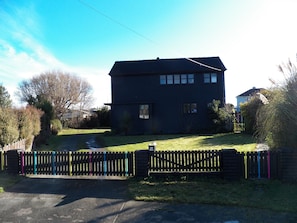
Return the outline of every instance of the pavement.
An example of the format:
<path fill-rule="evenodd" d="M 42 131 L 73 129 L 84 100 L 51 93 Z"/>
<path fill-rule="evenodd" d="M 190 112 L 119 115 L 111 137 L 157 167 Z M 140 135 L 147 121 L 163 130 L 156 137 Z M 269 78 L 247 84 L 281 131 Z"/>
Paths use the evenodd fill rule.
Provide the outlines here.
<path fill-rule="evenodd" d="M 297 214 L 291 213 L 281 213 L 264 210 L 249 208 L 196 204 L 178 204 L 151 202 L 143 202 L 131 200 L 129 196 L 127 182 L 125 179 L 117 177 L 82 177 L 38 176 L 31 176 L 25 178 L 2 194 L 0 194 L 0 222 L 6 223 L 11 222 L 82 222 L 93 223 L 97 222 L 108 223 L 135 223 L 133 222 L 150 223 L 154 222 L 171 223 L 177 222 L 188 223 L 198 222 L 213 223 L 234 223 L 257 222 L 297 222 Z"/>

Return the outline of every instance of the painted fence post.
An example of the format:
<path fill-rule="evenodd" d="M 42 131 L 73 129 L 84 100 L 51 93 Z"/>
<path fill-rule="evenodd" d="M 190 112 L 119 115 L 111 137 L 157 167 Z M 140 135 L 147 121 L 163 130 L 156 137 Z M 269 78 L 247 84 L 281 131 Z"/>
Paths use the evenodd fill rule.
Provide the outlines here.
<path fill-rule="evenodd" d="M 107 162 L 106 155 L 106 151 L 104 151 L 103 154 L 103 166 L 104 176 L 108 175 L 107 174 Z"/>
<path fill-rule="evenodd" d="M 52 153 L 52 174 L 55 175 L 56 175 L 56 164 L 55 166 L 56 160 L 56 153 L 54 150 Z"/>
<path fill-rule="evenodd" d="M 33 153 L 33 170 L 34 170 L 33 172 L 36 176 L 37 172 L 37 153 L 35 150 Z"/>
<path fill-rule="evenodd" d="M 68 161 L 69 171 L 69 175 L 72 176 L 72 153 L 70 150 L 68 153 Z"/>
<path fill-rule="evenodd" d="M 128 153 L 126 150 L 125 155 L 125 176 L 128 176 Z"/>
<path fill-rule="evenodd" d="M 244 172 L 245 176 L 245 179 L 248 179 L 248 167 L 247 162 L 248 158 L 247 153 L 244 153 L 244 162 L 245 174 Z"/>

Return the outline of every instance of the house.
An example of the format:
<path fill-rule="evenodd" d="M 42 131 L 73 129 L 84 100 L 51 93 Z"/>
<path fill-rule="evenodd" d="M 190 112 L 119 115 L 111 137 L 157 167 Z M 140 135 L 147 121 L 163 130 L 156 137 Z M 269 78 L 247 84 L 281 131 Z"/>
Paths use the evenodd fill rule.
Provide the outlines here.
<path fill-rule="evenodd" d="M 119 61 L 114 64 L 109 74 L 111 77 L 112 95 L 111 112 L 111 126 L 114 131 L 128 134 L 179 133 L 199 132 L 210 129 L 212 123 L 208 116 L 207 106 L 213 99 L 220 100 L 222 104 L 225 104 L 225 91 L 224 72 L 226 69 L 219 57 L 206 57 L 202 58 L 188 58 L 166 59 L 143 60 L 131 61 Z"/>
<path fill-rule="evenodd" d="M 94 112 L 86 110 L 71 110 L 69 109 L 66 113 L 65 112 L 61 118 L 63 120 L 80 119 L 85 119 L 91 117 L 94 113 Z"/>
<path fill-rule="evenodd" d="M 250 100 L 263 90 L 266 90 L 263 88 L 258 88 L 254 87 L 244 92 L 236 97 L 237 101 L 237 105 L 236 110 L 238 112 L 240 112 L 240 104 L 242 104 Z"/>

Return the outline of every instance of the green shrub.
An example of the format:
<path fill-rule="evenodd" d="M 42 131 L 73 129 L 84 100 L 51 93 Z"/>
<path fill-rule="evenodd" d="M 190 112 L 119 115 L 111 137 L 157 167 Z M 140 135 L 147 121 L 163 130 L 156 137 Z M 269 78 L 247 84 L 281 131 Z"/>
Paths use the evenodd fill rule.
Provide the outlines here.
<path fill-rule="evenodd" d="M 3 146 L 14 142 L 18 140 L 19 138 L 18 122 L 16 113 L 11 109 L 7 108 L 6 108 L 1 109 L 0 107 L 0 145 Z"/>
<path fill-rule="evenodd" d="M 51 131 L 53 135 L 57 135 L 63 128 L 62 129 L 62 124 L 60 120 L 58 119 L 53 119 L 55 120 L 51 120 Z"/>

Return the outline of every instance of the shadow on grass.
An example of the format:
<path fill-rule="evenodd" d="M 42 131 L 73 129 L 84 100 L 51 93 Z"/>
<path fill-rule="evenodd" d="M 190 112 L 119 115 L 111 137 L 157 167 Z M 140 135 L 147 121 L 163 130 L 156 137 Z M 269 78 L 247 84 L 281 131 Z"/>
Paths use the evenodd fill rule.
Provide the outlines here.
<path fill-rule="evenodd" d="M 159 141 L 175 139 L 184 138 L 191 138 L 196 137 L 199 135 L 180 134 L 160 135 L 117 135 L 99 134 L 99 137 L 103 147 L 122 146 L 132 144 L 142 143 L 147 142 L 149 143 L 155 141 Z"/>
<path fill-rule="evenodd" d="M 217 134 L 206 137 L 202 140 L 200 141 L 201 145 L 215 146 L 226 145 L 235 146 L 249 144 L 255 143 L 255 140 L 252 135 L 245 134 L 241 133 L 230 133 L 228 134 Z"/>
<path fill-rule="evenodd" d="M 88 144 L 91 140 L 92 142 L 92 147 L 95 148 L 95 147 L 100 148 L 102 147 L 98 139 L 101 138 L 98 136 L 102 133 L 90 133 L 86 134 L 81 134 L 61 135 L 55 135 L 50 137 L 46 144 L 42 145 L 37 148 L 38 151 L 46 151 L 50 150 L 59 151 L 75 151 L 83 149 L 90 149 Z"/>

